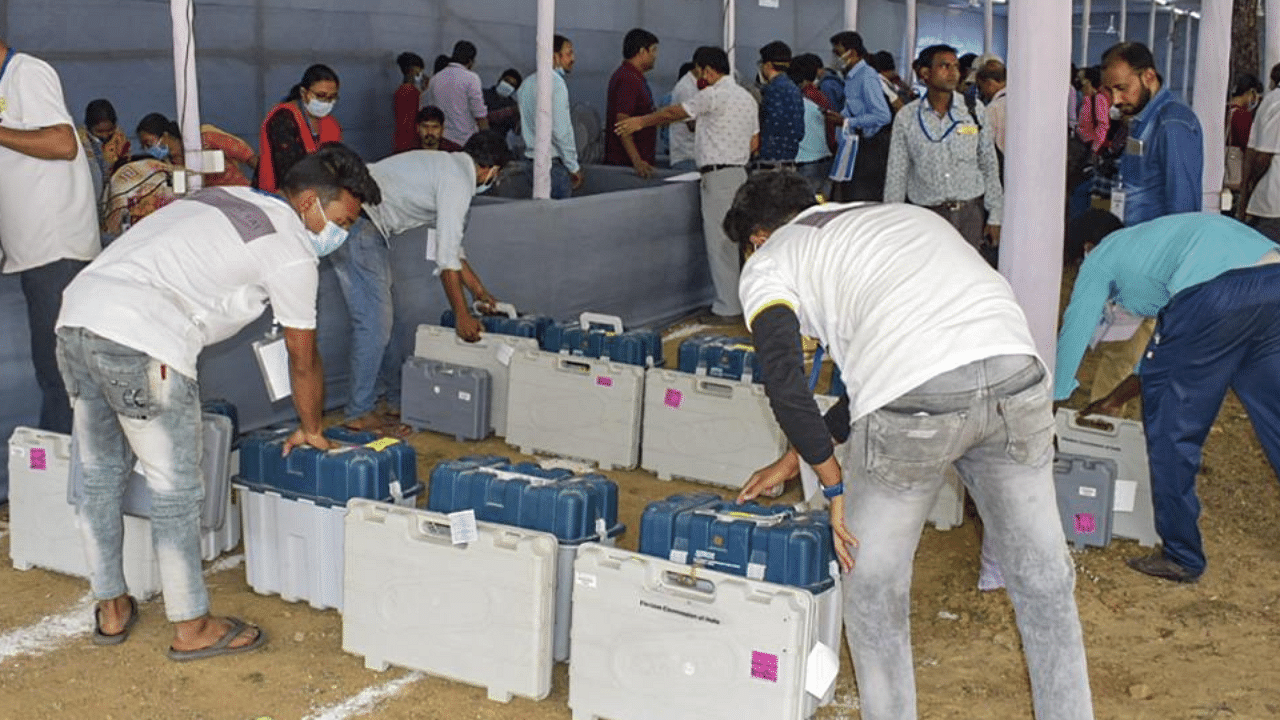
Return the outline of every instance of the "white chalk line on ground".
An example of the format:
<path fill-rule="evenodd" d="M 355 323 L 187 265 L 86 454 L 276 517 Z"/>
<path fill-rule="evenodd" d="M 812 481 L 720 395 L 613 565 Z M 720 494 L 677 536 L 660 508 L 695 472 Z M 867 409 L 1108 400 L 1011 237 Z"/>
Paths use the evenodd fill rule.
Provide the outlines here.
<path fill-rule="evenodd" d="M 48 652 L 81 635 L 91 632 L 93 628 L 93 608 L 95 604 L 91 593 L 81 598 L 68 610 L 60 614 L 47 616 L 34 624 L 9 631 L 0 636 L 0 662 L 19 656 L 36 656 Z M 204 572 L 206 576 L 234 568 L 242 564 L 244 560 L 243 553 L 218 559 Z"/>
<path fill-rule="evenodd" d="M 410 672 L 400 677 L 389 681 L 381 685 L 367 688 L 356 695 L 340 703 L 326 707 L 306 717 L 305 720 L 341 720 L 366 714 L 374 710 L 382 702 L 398 694 L 410 685 L 424 679 L 425 675 L 419 672 Z"/>

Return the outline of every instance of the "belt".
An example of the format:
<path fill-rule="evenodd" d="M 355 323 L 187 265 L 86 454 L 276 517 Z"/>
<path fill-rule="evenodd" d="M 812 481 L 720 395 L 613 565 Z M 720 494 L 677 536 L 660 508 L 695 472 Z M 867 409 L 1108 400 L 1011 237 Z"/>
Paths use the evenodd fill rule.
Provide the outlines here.
<path fill-rule="evenodd" d="M 826 157 L 815 160 L 794 163 L 797 167 L 801 167 L 814 165 L 831 161 L 831 156 Z"/>
<path fill-rule="evenodd" d="M 758 161 L 748 165 L 749 169 L 754 170 L 771 170 L 792 169 L 796 167 L 796 163 L 793 161 Z"/>
<path fill-rule="evenodd" d="M 930 209 L 939 210 L 944 210 L 954 212 L 980 200 L 982 196 L 965 200 L 953 200 L 929 206 Z"/>
<path fill-rule="evenodd" d="M 724 169 L 733 168 L 739 168 L 744 166 L 737 164 L 710 164 L 701 166 L 698 169 L 699 173 L 704 174 Z"/>

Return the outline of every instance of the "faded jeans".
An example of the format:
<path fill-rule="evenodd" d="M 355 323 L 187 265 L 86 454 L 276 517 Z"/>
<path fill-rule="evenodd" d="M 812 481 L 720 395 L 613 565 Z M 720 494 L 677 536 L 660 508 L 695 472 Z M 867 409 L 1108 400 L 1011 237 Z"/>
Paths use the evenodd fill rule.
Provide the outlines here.
<path fill-rule="evenodd" d="M 373 412 L 380 391 L 385 392 L 392 407 L 399 407 L 400 371 L 388 349 L 393 333 L 394 306 L 392 292 L 392 274 L 387 240 L 367 217 L 362 216 L 350 228 L 347 240 L 330 256 L 351 318 L 352 332 L 349 377 L 350 396 L 344 412 L 348 421 Z"/>
<path fill-rule="evenodd" d="M 954 462 L 982 516 L 991 547 L 1003 570 L 1021 634 L 1037 720 L 1084 720 L 1094 717 L 1081 629 L 1073 593 L 1074 573 L 1057 510 L 1051 463 L 1054 426 L 1048 378 L 1038 360 L 1029 356 L 996 356 L 939 375 L 854 423 L 843 461 L 846 487 L 846 525 L 860 541 L 854 570 L 844 578 L 844 618 L 864 720 L 909 720 L 918 717 L 909 623 L 912 564 L 925 519 L 943 482 L 943 469 Z"/>
<path fill-rule="evenodd" d="M 208 613 L 209 603 L 200 560 L 200 520 L 204 494 L 202 479 L 202 415 L 197 382 L 139 351 L 101 337 L 85 329 L 64 327 L 57 332 L 57 358 L 72 404 L 73 424 L 84 481 L 84 498 L 78 510 L 93 594 L 99 600 L 114 598 L 127 592 L 122 560 L 123 529 L 122 496 L 136 456 L 152 493 L 151 516 L 152 541 L 158 561 L 167 618 L 174 623 L 200 618 Z"/>

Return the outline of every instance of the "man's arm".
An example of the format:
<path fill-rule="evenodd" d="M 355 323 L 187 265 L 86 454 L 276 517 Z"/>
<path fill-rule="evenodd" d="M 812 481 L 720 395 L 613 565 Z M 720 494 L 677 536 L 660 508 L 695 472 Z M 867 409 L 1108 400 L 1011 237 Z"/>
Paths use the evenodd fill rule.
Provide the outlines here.
<path fill-rule="evenodd" d="M 1247 207 L 1252 194 L 1258 184 L 1270 168 L 1274 154 L 1257 150 L 1251 146 L 1245 150 L 1243 166 L 1243 176 L 1240 201 L 1235 213 L 1239 219 L 1244 220 L 1247 214 Z"/>
<path fill-rule="evenodd" d="M 673 104 L 646 115 L 627 118 L 616 123 L 615 131 L 619 135 L 625 137 L 648 127 L 665 125 L 687 119 L 691 117 L 682 104 Z"/>
<path fill-rule="evenodd" d="M 1203 140 L 1198 128 L 1187 121 L 1179 119 L 1163 122 L 1163 156 L 1165 172 L 1165 191 L 1168 202 L 1168 214 L 1188 212 L 1199 212 L 1203 209 L 1202 180 L 1203 158 Z"/>
<path fill-rule="evenodd" d="M 907 112 L 902 112 L 894 119 L 894 126 L 890 141 L 890 149 L 886 169 L 885 186 L 883 200 L 887 203 L 900 203 L 906 201 L 906 177 L 908 169 L 907 136 Z"/>
<path fill-rule="evenodd" d="M 329 442 L 322 436 L 321 423 L 323 411 L 324 383 L 322 363 L 316 340 L 316 329 L 297 329 L 285 327 L 283 332 L 289 359 L 290 375 L 294 405 L 300 420 L 300 427 L 287 439 L 284 449 L 285 455 L 294 447 L 306 444 L 322 449 L 329 449 Z"/>
<path fill-rule="evenodd" d="M 62 124 L 28 130 L 9 128 L 0 123 L 0 146 L 38 159 L 70 161 L 76 159 L 79 143 L 74 128 L 70 125 Z"/>
<path fill-rule="evenodd" d="M 478 275 L 469 264 L 469 263 L 464 257 L 461 261 L 462 267 L 462 281 L 464 286 L 471 293 L 473 300 L 489 307 L 491 312 L 497 301 L 487 290 L 483 285 Z"/>
<path fill-rule="evenodd" d="M 999 161 L 995 149 L 993 124 L 983 105 L 975 103 L 975 111 L 981 122 L 979 134 L 978 163 L 984 179 L 984 204 L 988 212 L 988 233 L 992 235 L 998 245 L 998 229 L 1001 224 L 1003 201 L 1003 190 L 1000 175 Z"/>
<path fill-rule="evenodd" d="M 553 105 L 552 109 L 553 129 L 553 144 L 568 171 L 575 176 L 579 176 L 579 167 L 575 137 L 572 121 L 567 86 L 562 79 L 553 76 Z"/>
<path fill-rule="evenodd" d="M 478 75 L 473 75 L 468 91 L 469 102 L 471 113 L 475 120 L 480 130 L 489 130 L 489 125 L 488 116 L 489 112 L 483 98 L 483 90 Z"/>
<path fill-rule="evenodd" d="M 1107 302 L 1110 297 L 1111 280 L 1114 270 L 1108 271 L 1099 259 L 1091 254 L 1081 266 L 1076 278 L 1068 306 L 1063 316 L 1062 327 L 1059 335 L 1054 370 L 1055 392 L 1054 397 L 1056 401 L 1066 400 L 1078 385 L 1076 374 L 1101 319 Z"/>

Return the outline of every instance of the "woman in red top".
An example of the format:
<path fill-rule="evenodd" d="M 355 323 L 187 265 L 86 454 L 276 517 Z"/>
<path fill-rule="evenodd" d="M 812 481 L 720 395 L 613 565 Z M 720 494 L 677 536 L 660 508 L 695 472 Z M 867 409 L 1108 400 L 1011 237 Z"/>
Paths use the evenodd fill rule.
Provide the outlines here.
<path fill-rule="evenodd" d="M 264 191 L 275 192 L 280 181 L 294 164 L 324 143 L 342 141 L 342 126 L 330 115 L 339 96 L 339 82 L 336 73 L 326 65 L 316 64 L 307 68 L 300 83 L 294 86 L 284 100 L 269 113 L 263 124 L 260 137 L 260 155 L 256 186 Z"/>
<path fill-rule="evenodd" d="M 1255 75 L 1248 73 L 1242 73 L 1237 76 L 1231 89 L 1227 107 L 1226 145 L 1243 149 L 1247 146 L 1253 121 L 1253 112 L 1262 96 L 1262 85 Z"/>
<path fill-rule="evenodd" d="M 1107 140 L 1111 122 L 1110 113 L 1111 103 L 1106 93 L 1101 92 L 1101 70 L 1098 65 L 1082 69 L 1081 89 L 1084 96 L 1079 108 L 1077 135 L 1089 146 L 1091 151 L 1096 154 Z"/>

